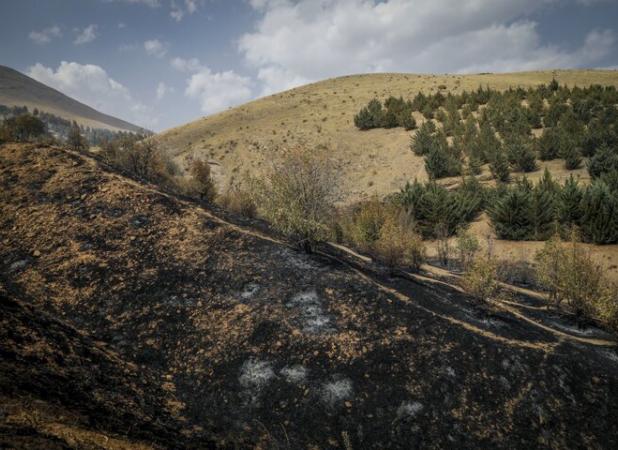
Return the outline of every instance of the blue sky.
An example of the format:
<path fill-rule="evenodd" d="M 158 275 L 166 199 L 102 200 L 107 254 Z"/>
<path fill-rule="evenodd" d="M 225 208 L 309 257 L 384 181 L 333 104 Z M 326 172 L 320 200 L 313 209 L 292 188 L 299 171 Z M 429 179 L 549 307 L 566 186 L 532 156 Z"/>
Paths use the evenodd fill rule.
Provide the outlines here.
<path fill-rule="evenodd" d="M 618 0 L 189 0 L 3 0 L 0 4 L 0 61 L 104 112 L 157 131 L 172 127 L 267 94 L 328 77 L 365 72 L 496 72 L 549 68 L 618 67 Z"/>

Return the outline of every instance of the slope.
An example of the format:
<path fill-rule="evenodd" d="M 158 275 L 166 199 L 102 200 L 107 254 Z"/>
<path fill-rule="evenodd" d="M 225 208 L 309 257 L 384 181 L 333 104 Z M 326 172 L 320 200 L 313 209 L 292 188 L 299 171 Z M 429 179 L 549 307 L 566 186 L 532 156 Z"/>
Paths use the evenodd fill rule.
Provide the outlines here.
<path fill-rule="evenodd" d="M 67 120 L 76 121 L 81 125 L 94 128 L 108 129 L 114 131 L 144 132 L 142 128 L 117 118 L 102 113 L 59 92 L 9 67 L 0 66 L 0 105 L 11 106 L 27 106 L 31 112 L 35 108 L 61 117 Z"/>
<path fill-rule="evenodd" d="M 500 90 L 519 86 L 526 87 L 550 82 L 553 76 L 562 84 L 584 86 L 596 83 L 618 86 L 618 71 L 571 70 L 502 74 L 451 75 L 377 74 L 347 76 L 322 81 L 263 98 L 159 134 L 157 140 L 182 163 L 193 157 L 208 158 L 223 189 L 232 179 L 241 179 L 246 170 L 256 175 L 282 148 L 297 146 L 310 149 L 321 146 L 328 148 L 334 159 L 342 180 L 342 202 L 353 201 L 375 194 L 382 196 L 398 190 L 408 181 L 427 179 L 422 158 L 414 155 L 409 148 L 411 133 L 400 128 L 359 131 L 354 127 L 353 116 L 373 98 L 385 99 L 391 95 L 411 99 L 420 91 L 427 93 L 439 91 L 458 93 L 485 85 Z M 548 165 L 560 180 L 559 161 Z M 419 125 L 424 120 L 420 114 L 414 113 Z M 542 174 L 542 168 L 531 176 Z"/>
<path fill-rule="evenodd" d="M 236 224 L 195 203 L 181 199 L 121 176 L 90 157 L 55 148 L 11 145 L 0 148 L 0 273 L 37 307 L 55 313 L 71 326 L 84 330 L 144 372 L 153 371 L 166 389 L 179 399 L 179 412 L 196 427 L 217 431 L 218 442 L 255 442 L 262 448 L 615 448 L 618 443 L 618 403 L 618 356 L 613 336 L 591 326 L 581 331 L 534 298 L 522 297 L 491 309 L 481 308 L 452 288 L 428 281 L 386 278 L 373 268 L 321 256 L 300 255 L 253 223 Z"/>

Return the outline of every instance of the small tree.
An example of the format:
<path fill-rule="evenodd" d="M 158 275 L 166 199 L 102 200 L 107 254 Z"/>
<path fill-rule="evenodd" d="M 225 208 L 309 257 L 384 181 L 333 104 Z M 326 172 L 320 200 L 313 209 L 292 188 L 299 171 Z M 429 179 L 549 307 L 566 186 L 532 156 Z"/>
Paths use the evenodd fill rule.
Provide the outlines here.
<path fill-rule="evenodd" d="M 460 227 L 457 232 L 456 247 L 459 254 L 461 266 L 464 271 L 468 270 L 474 258 L 480 247 L 478 240 L 474 235 L 470 233 L 464 228 Z"/>
<path fill-rule="evenodd" d="M 485 302 L 497 293 L 499 285 L 497 279 L 497 266 L 496 261 L 489 257 L 483 256 L 474 259 L 469 269 L 464 275 L 462 279 L 462 285 L 465 291 L 480 302 Z"/>
<path fill-rule="evenodd" d="M 86 148 L 86 141 L 81 132 L 79 125 L 74 121 L 67 137 L 67 144 L 71 150 L 79 151 Z"/>
<path fill-rule="evenodd" d="M 509 163 L 507 158 L 503 151 L 498 151 L 493 158 L 490 163 L 490 170 L 493 176 L 497 181 L 505 183 L 509 181 L 510 177 Z"/>
<path fill-rule="evenodd" d="M 415 232 L 409 223 L 400 215 L 392 211 L 387 217 L 380 230 L 380 236 L 373 246 L 375 252 L 378 256 L 391 270 L 407 261 L 414 271 L 418 271 L 424 260 L 425 250 L 419 234 Z"/>
<path fill-rule="evenodd" d="M 258 181 L 256 194 L 258 198 L 257 203 L 266 219 L 270 221 L 275 228 L 297 240 L 298 244 L 307 252 L 311 252 L 316 242 L 326 239 L 329 234 L 328 220 L 332 213 L 336 187 L 336 177 L 325 154 L 307 151 L 300 149 L 294 149 L 284 153 L 280 161 L 274 163 L 264 179 Z"/>
<path fill-rule="evenodd" d="M 190 168 L 190 173 L 196 186 L 196 192 L 202 200 L 213 201 L 216 196 L 216 190 L 215 185 L 212 179 L 210 166 L 206 161 L 198 160 L 194 160 Z"/>
<path fill-rule="evenodd" d="M 25 142 L 34 139 L 43 135 L 46 133 L 46 125 L 37 117 L 27 113 L 16 117 L 12 117 L 5 120 L 2 126 L 2 134 L 7 141 Z"/>

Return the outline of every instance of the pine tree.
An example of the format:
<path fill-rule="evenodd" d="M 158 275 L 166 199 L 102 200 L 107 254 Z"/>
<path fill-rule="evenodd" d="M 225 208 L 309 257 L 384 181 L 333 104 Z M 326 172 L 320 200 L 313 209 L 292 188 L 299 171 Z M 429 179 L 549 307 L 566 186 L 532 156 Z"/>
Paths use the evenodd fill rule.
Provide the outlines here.
<path fill-rule="evenodd" d="M 555 227 L 555 200 L 554 193 L 546 182 L 545 184 L 538 183 L 532 191 L 531 211 L 533 222 L 533 238 L 536 240 L 543 240 L 548 238 L 552 233 Z"/>
<path fill-rule="evenodd" d="M 536 142 L 539 157 L 542 161 L 546 161 L 556 159 L 558 156 L 560 148 L 560 140 L 559 131 L 554 128 L 545 128 L 541 136 Z"/>
<path fill-rule="evenodd" d="M 534 221 L 532 215 L 532 196 L 530 191 L 526 186 L 518 185 L 513 188 L 506 190 L 505 194 L 496 198 L 493 202 L 488 211 L 491 222 L 498 238 L 512 240 L 524 240 L 528 239 L 533 235 L 534 227 Z"/>
<path fill-rule="evenodd" d="M 582 160 L 581 154 L 579 149 L 574 142 L 570 140 L 566 135 L 561 141 L 561 152 L 560 156 L 565 160 L 565 168 L 568 170 L 574 170 L 580 167 Z"/>
<path fill-rule="evenodd" d="M 582 215 L 581 202 L 583 195 L 583 193 L 573 175 L 570 175 L 560 192 L 558 198 L 557 212 L 559 223 L 565 230 L 569 230 L 576 226 L 579 227 L 581 224 Z"/>
<path fill-rule="evenodd" d="M 490 170 L 493 176 L 497 181 L 505 183 L 509 181 L 510 177 L 509 164 L 507 157 L 503 151 L 498 151 L 494 156 L 493 160 L 490 163 Z"/>
<path fill-rule="evenodd" d="M 586 190 L 581 201 L 582 209 L 582 230 L 585 238 L 590 241 L 596 244 L 610 244 L 618 242 L 618 197 L 612 192 L 607 184 L 600 180 L 595 180 Z"/>
<path fill-rule="evenodd" d="M 428 121 L 423 123 L 416 133 L 412 136 L 410 145 L 411 149 L 416 155 L 421 156 L 426 155 L 430 151 L 433 146 L 433 137 L 432 133 L 434 132 L 435 128 L 432 121 Z"/>
<path fill-rule="evenodd" d="M 595 153 L 593 157 L 589 160 L 588 167 L 588 171 L 591 177 L 596 178 L 600 177 L 602 174 L 613 171 L 618 170 L 618 153 L 614 151 L 607 145 L 602 145 Z"/>

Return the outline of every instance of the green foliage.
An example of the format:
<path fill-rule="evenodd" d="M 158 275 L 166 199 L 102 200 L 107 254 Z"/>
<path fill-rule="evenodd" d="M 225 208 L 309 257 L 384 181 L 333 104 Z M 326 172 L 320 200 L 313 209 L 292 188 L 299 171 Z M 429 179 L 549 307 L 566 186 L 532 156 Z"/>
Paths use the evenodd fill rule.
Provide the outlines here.
<path fill-rule="evenodd" d="M 438 230 L 442 229 L 448 235 L 452 235 L 458 227 L 463 226 L 473 219 L 478 213 L 482 205 L 482 195 L 478 192 L 472 193 L 464 189 L 452 192 L 437 184 L 432 182 L 422 185 L 416 181 L 412 184 L 408 183 L 395 197 L 396 203 L 400 205 L 415 222 L 425 237 L 437 237 Z"/>
<path fill-rule="evenodd" d="M 401 98 L 397 98 L 390 96 L 384 103 L 384 108 L 379 100 L 375 99 L 371 100 L 367 106 L 362 108 L 354 118 L 354 122 L 356 127 L 362 130 L 377 128 L 393 128 L 401 126 L 408 130 L 414 129 L 416 125 L 415 119 L 412 115 L 413 106 L 412 102 L 407 102 Z"/>
<path fill-rule="evenodd" d="M 560 156 L 565 160 L 565 168 L 568 170 L 574 170 L 580 167 L 582 162 L 582 158 L 581 153 L 579 149 L 574 142 L 567 138 L 561 140 L 561 152 Z"/>
<path fill-rule="evenodd" d="M 545 128 L 539 139 L 536 140 L 536 146 L 540 160 L 545 161 L 556 159 L 559 155 L 560 149 L 560 132 L 555 128 Z"/>
<path fill-rule="evenodd" d="M 597 178 L 606 173 L 618 170 L 618 152 L 603 144 L 595 153 L 588 163 L 588 171 L 591 177 Z"/>
<path fill-rule="evenodd" d="M 596 244 L 610 244 L 618 242 L 618 197 L 603 180 L 595 180 L 585 191 L 581 202 L 582 218 L 582 231 L 585 239 Z"/>
<path fill-rule="evenodd" d="M 509 181 L 510 177 L 509 162 L 504 151 L 498 151 L 490 162 L 490 170 L 493 176 L 497 181 L 505 183 Z"/>
<path fill-rule="evenodd" d="M 524 240 L 528 239 L 533 235 L 535 224 L 532 205 L 533 202 L 531 190 L 525 184 L 519 183 L 515 187 L 507 188 L 503 194 L 496 197 L 490 206 L 488 212 L 492 224 L 497 236 L 501 239 L 514 240 Z"/>
<path fill-rule="evenodd" d="M 297 240 L 298 244 L 307 251 L 311 251 L 314 244 L 329 237 L 328 219 L 332 216 L 333 204 L 336 187 L 336 180 L 328 160 L 324 154 L 297 149 L 285 153 L 281 160 L 275 163 L 265 178 L 257 182 L 255 191 L 260 211 L 267 220 L 279 231 Z"/>
<path fill-rule="evenodd" d="M 10 117 L 3 122 L 1 133 L 6 141 L 26 142 L 39 137 L 45 134 L 47 130 L 45 124 L 38 118 L 33 115 L 27 113 L 14 117 Z"/>
<path fill-rule="evenodd" d="M 356 127 L 362 130 L 366 130 L 381 127 L 383 123 L 384 112 L 380 101 L 376 99 L 372 99 L 366 107 L 362 108 L 358 114 L 354 118 L 354 122 Z"/>
<path fill-rule="evenodd" d="M 559 192 L 557 210 L 558 221 L 565 231 L 581 225 L 582 217 L 581 201 L 584 194 L 572 174 Z"/>
<path fill-rule="evenodd" d="M 438 132 L 432 139 L 432 144 L 425 156 L 425 169 L 430 179 L 435 179 L 452 176 L 460 175 L 462 171 L 462 163 L 459 153 L 455 147 L 449 146 L 445 136 L 442 132 Z"/>
<path fill-rule="evenodd" d="M 428 121 L 423 123 L 416 133 L 411 137 L 411 143 L 410 145 L 411 149 L 416 155 L 421 156 L 428 154 L 432 149 L 434 144 L 433 133 L 435 130 L 435 126 L 432 121 Z"/>
<path fill-rule="evenodd" d="M 513 135 L 509 135 L 505 141 L 505 147 L 510 163 L 514 165 L 519 170 L 523 172 L 530 172 L 536 170 L 536 154 L 532 148 L 531 142 L 528 138 L 515 134 Z"/>

